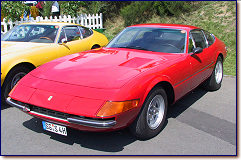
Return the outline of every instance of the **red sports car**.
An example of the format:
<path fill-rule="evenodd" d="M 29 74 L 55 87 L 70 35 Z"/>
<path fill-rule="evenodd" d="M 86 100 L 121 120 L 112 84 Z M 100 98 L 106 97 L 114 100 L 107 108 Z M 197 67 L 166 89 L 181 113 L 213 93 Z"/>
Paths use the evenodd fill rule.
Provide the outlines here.
<path fill-rule="evenodd" d="M 8 104 L 19 108 L 26 113 L 43 120 L 43 129 L 67 136 L 67 128 L 70 127 L 81 130 L 92 131 L 110 131 L 120 129 L 125 127 L 129 127 L 131 132 L 139 139 L 148 139 L 157 135 L 163 127 L 166 117 L 168 106 L 172 104 L 199 85 L 203 83 L 206 89 L 211 90 L 216 90 L 220 88 L 223 76 L 223 62 L 227 54 L 225 44 L 211 33 L 194 26 L 167 24 L 142 24 L 128 27 L 120 33 L 104 48 L 77 53 L 60 58 L 45 64 L 34 70 L 18 82 L 18 83 L 10 93 L 7 99 Z"/>

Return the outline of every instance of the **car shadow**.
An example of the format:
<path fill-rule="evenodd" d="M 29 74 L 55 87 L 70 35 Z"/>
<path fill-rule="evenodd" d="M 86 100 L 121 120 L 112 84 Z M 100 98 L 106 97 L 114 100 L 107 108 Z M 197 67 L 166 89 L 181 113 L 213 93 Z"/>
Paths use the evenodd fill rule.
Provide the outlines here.
<path fill-rule="evenodd" d="M 176 118 L 180 115 L 197 101 L 203 97 L 208 91 L 207 91 L 203 89 L 201 88 L 203 87 L 199 87 L 195 89 L 183 97 L 170 107 L 169 108 L 167 116 L 167 120 L 169 118 Z"/>
<path fill-rule="evenodd" d="M 68 135 L 64 136 L 49 132 L 42 129 L 42 123 L 40 119 L 36 118 L 33 118 L 29 120 L 24 122 L 23 125 L 24 126 L 29 129 L 35 132 L 40 134 L 44 134 L 50 136 L 50 139 L 52 139 L 69 145 L 78 144 L 82 147 L 87 148 L 94 150 L 108 152 L 118 152 L 123 150 L 125 146 L 137 141 L 137 139 L 131 135 L 131 134 L 128 129 L 118 130 L 120 131 L 108 132 L 101 132 L 103 133 L 95 132 L 85 132 L 77 130 L 70 128 L 68 128 Z M 184 97 L 175 104 L 176 105 L 171 106 L 168 112 L 166 121 L 163 128 L 165 128 L 168 123 L 168 119 L 171 118 L 176 118 L 181 114 L 193 104 L 206 94 L 207 92 L 200 88 L 197 88 Z"/>
<path fill-rule="evenodd" d="M 9 104 L 3 103 L 1 101 L 1 110 L 4 110 L 9 108 L 13 106 L 7 105 Z"/>
<path fill-rule="evenodd" d="M 76 130 L 77 129 L 68 128 L 68 135 L 66 136 L 59 135 L 54 133 L 43 130 L 41 120 L 37 118 L 33 118 L 29 120 L 24 122 L 23 125 L 24 126 L 29 129 L 35 132 L 42 134 L 49 135 L 51 139 L 55 140 L 59 142 L 64 143 L 69 145 L 78 144 L 82 147 L 100 151 L 109 152 L 118 152 L 123 150 L 125 145 L 127 145 L 132 143 L 137 140 L 131 135 L 127 129 L 111 132 L 87 132 Z"/>

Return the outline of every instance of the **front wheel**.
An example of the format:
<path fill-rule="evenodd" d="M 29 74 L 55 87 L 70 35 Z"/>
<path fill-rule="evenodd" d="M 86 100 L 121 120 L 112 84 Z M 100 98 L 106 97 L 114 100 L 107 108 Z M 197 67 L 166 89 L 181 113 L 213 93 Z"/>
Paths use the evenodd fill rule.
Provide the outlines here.
<path fill-rule="evenodd" d="M 216 62 L 215 67 L 213 71 L 211 77 L 210 75 L 209 79 L 207 79 L 204 85 L 204 88 L 207 90 L 211 91 L 215 91 L 219 89 L 220 89 L 223 77 L 223 62 L 221 57 L 218 57 L 218 58 Z"/>
<path fill-rule="evenodd" d="M 18 66 L 20 67 L 13 68 L 8 74 L 5 79 L 1 89 L 2 89 L 1 92 L 1 102 L 4 103 L 5 103 L 6 98 L 7 98 L 9 93 L 13 87 L 17 84 L 17 82 L 29 72 L 30 72 L 30 69 L 24 66 Z"/>
<path fill-rule="evenodd" d="M 143 107 L 135 121 L 134 121 L 130 127 L 130 131 L 131 131 L 133 135 L 135 135 L 138 139 L 143 140 L 149 139 L 155 136 L 161 131 L 164 126 L 166 120 L 167 108 L 168 105 L 166 91 L 162 88 L 156 88 L 150 92 L 145 101 L 143 105 Z"/>

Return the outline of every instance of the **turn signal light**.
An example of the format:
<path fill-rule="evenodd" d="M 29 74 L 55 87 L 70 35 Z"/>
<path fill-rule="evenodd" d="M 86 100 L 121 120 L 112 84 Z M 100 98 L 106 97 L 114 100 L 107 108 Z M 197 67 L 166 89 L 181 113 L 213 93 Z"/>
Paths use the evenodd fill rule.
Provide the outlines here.
<path fill-rule="evenodd" d="M 97 116 L 102 117 L 110 116 L 118 114 L 129 110 L 138 106 L 139 102 L 139 100 L 130 100 L 128 101 L 116 102 L 112 102 L 110 101 L 106 102 L 99 112 L 98 112 Z"/>

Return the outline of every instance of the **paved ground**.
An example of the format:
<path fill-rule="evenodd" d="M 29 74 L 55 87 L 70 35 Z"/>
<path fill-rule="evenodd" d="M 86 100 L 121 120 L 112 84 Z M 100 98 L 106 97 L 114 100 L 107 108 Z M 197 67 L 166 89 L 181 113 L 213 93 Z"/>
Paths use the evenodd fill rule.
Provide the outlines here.
<path fill-rule="evenodd" d="M 168 120 L 164 129 L 159 135 L 152 139 L 145 141 L 140 141 L 133 138 L 127 130 L 108 133 L 93 133 L 85 132 L 69 129 L 67 137 L 54 134 L 43 130 L 40 120 L 33 118 L 14 108 L 6 106 L 2 106 L 1 115 L 1 154 L 4 155 L 76 155 L 101 155 L 105 154 L 110 155 L 194 155 L 236 155 L 236 78 L 225 77 L 221 89 L 215 92 L 207 92 L 199 88 L 195 90 L 177 103 L 171 108 L 168 114 Z"/>

